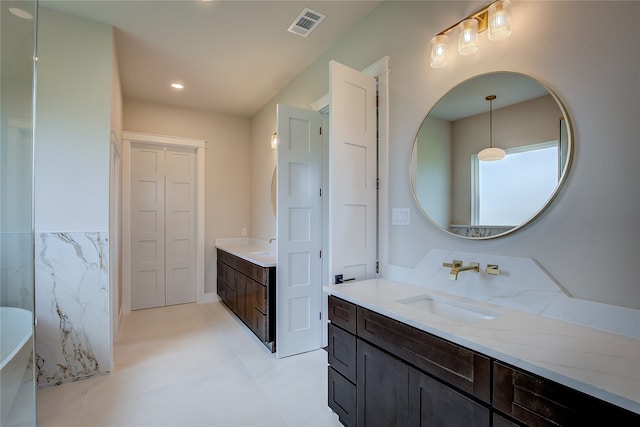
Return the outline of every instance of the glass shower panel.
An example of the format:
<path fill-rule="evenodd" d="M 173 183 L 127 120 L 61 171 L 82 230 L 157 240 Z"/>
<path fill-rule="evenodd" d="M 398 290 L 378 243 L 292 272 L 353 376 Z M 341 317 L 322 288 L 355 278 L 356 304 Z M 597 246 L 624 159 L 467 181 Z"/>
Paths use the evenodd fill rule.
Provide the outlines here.
<path fill-rule="evenodd" d="M 34 62 L 37 19 L 37 1 L 29 0 L 13 1 L 1 0 L 0 5 L 0 247 L 0 346 L 1 350 L 0 371 L 0 426 L 35 426 L 37 417 L 36 406 L 36 389 L 34 359 L 34 247 L 33 214 L 33 99 L 35 76 Z"/>

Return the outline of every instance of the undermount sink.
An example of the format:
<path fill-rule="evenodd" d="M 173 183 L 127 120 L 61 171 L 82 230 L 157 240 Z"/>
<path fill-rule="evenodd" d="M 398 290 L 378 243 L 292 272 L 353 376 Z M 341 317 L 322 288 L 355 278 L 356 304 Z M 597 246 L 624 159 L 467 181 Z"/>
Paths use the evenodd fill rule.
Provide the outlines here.
<path fill-rule="evenodd" d="M 269 256 L 275 256 L 274 252 L 266 251 L 255 251 L 253 252 L 249 252 L 250 255 Z"/>
<path fill-rule="evenodd" d="M 464 324 L 470 324 L 493 319 L 501 315 L 499 313 L 493 312 L 457 301 L 434 297 L 430 295 L 422 295 L 418 296 L 395 301 L 397 302 L 420 310 L 426 311 L 437 316 L 449 319 Z"/>

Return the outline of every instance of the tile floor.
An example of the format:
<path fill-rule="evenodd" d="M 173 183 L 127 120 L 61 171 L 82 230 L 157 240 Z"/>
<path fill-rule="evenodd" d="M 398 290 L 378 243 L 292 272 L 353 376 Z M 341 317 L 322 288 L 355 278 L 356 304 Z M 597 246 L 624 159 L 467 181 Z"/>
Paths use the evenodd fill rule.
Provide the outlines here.
<path fill-rule="evenodd" d="M 115 369 L 113 373 L 55 387 L 49 387 L 38 390 L 38 427 L 108 426 L 112 427 L 167 426 L 280 426 L 303 427 L 340 426 L 337 416 L 327 408 L 327 352 L 320 350 L 277 360 L 221 302 L 206 304 L 190 304 L 138 311 L 124 316 L 119 337 L 114 348 Z"/>

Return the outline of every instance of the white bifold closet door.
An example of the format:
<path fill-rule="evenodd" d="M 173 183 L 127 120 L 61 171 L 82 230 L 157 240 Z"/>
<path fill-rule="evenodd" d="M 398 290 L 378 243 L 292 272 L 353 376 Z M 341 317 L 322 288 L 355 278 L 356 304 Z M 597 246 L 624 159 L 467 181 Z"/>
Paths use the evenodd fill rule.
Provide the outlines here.
<path fill-rule="evenodd" d="M 192 302 L 196 302 L 196 154 L 195 149 L 189 148 L 133 143 L 131 150 L 131 198 L 130 202 L 131 238 L 131 306 L 133 310 Z"/>

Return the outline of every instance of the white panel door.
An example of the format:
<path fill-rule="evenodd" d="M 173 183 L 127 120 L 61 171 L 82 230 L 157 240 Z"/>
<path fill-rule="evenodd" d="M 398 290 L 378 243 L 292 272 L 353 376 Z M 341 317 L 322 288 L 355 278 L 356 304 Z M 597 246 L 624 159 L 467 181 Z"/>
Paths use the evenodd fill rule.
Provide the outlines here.
<path fill-rule="evenodd" d="M 343 275 L 344 280 L 362 280 L 376 277 L 377 247 L 377 161 L 376 82 L 374 78 L 331 60 L 330 65 L 330 120 L 329 155 L 329 226 L 330 268 L 331 279 L 334 283 L 336 275 Z"/>
<path fill-rule="evenodd" d="M 153 145 L 133 144 L 131 150 L 131 200 L 130 204 L 131 232 L 131 309 L 138 309 L 165 306 L 165 232 L 164 228 L 165 220 L 165 157 L 163 149 Z"/>
<path fill-rule="evenodd" d="M 166 185 L 165 210 L 166 225 L 165 230 L 166 263 L 165 267 L 166 305 L 187 303 L 196 301 L 196 199 L 196 154 L 193 148 L 172 147 L 166 151 L 166 175 L 165 179 Z"/>
<path fill-rule="evenodd" d="M 278 137 L 279 141 L 277 159 L 277 260 L 276 317 L 277 357 L 283 357 L 320 348 L 322 343 L 322 330 L 321 311 L 322 307 L 321 258 L 322 236 L 321 169 L 322 159 L 321 116 L 319 112 L 281 105 L 277 106 Z"/>
<path fill-rule="evenodd" d="M 196 301 L 197 288 L 196 283 L 196 154 L 193 148 L 171 147 L 135 143 L 131 149 L 131 197 L 130 204 L 131 226 L 131 306 L 132 310 L 192 302 Z"/>

